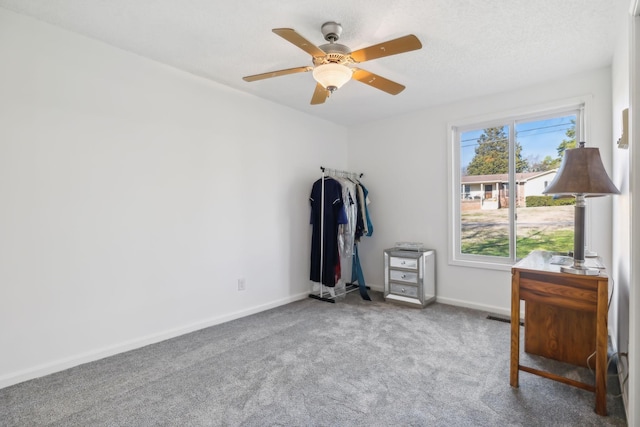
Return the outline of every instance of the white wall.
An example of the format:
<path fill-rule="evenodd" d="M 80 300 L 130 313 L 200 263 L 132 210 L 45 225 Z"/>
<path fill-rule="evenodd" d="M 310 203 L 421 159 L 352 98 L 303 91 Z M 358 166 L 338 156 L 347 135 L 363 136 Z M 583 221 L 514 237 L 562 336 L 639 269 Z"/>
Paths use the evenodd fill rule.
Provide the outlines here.
<path fill-rule="evenodd" d="M 634 0 L 634 12 L 631 50 L 632 54 L 631 70 L 632 68 L 631 88 L 632 100 L 631 110 L 632 114 L 630 127 L 631 137 L 630 184 L 630 191 L 632 195 L 631 208 L 631 265 L 636 267 L 631 272 L 631 286 L 629 302 L 630 309 L 629 324 L 629 371 L 628 396 L 629 406 L 627 410 L 629 425 L 635 425 L 640 424 L 640 275 L 637 270 L 640 265 L 640 206 L 638 194 L 640 187 L 640 174 L 636 171 L 640 163 L 640 25 L 640 1 Z"/>
<path fill-rule="evenodd" d="M 614 294 L 610 308 L 610 317 L 619 320 L 610 327 L 610 334 L 614 348 L 621 353 L 629 353 L 629 300 L 631 285 L 631 249 L 630 184 L 630 150 L 614 148 L 612 179 L 621 192 L 619 196 L 614 197 L 613 204 L 613 216 L 614 220 L 612 225 L 613 247 L 612 277 L 615 284 Z M 612 64 L 612 140 L 615 144 L 622 134 L 622 112 L 625 108 L 629 108 L 629 81 L 630 77 L 629 68 L 629 39 L 630 35 L 628 21 L 629 17 L 625 16 L 620 23 L 621 32 Z M 620 357 L 618 365 L 620 379 L 629 374 L 627 357 Z M 624 385 L 624 398 L 628 397 L 628 381 Z"/>
<path fill-rule="evenodd" d="M 638 189 L 640 189 L 640 174 L 637 173 L 637 169 L 640 164 L 640 151 L 637 147 L 640 143 L 640 0 L 632 0 L 630 9 L 634 18 L 629 18 L 629 69 L 630 105 L 629 130 L 630 134 L 629 147 L 629 213 L 630 217 L 629 294 L 628 302 L 629 310 L 629 356 L 628 402 L 627 411 L 629 425 L 634 426 L 640 424 L 640 282 L 638 272 L 640 264 L 640 209 L 638 201 Z"/>
<path fill-rule="evenodd" d="M 516 110 L 585 95 L 591 95 L 587 146 L 599 146 L 606 169 L 611 171 L 611 70 L 607 68 L 511 92 L 473 99 L 382 121 L 349 128 L 349 169 L 365 171 L 372 200 L 370 208 L 374 223 L 375 235 L 364 240 L 359 249 L 366 280 L 374 286 L 381 287 L 383 283 L 382 250 L 399 241 L 419 241 L 436 250 L 437 282 L 438 301 L 479 308 L 506 314 L 510 311 L 510 272 L 448 265 L 447 253 L 451 236 L 447 228 L 448 218 L 447 201 L 450 194 L 446 178 L 448 164 L 447 145 L 451 143 L 448 133 L 448 123 L 472 117 Z M 611 197 L 590 200 L 590 217 L 598 219 L 589 221 L 587 232 L 592 248 L 597 250 L 608 264 L 611 259 Z"/>
<path fill-rule="evenodd" d="M 344 128 L 284 108 L 102 44 L 0 9 L 0 304 L 0 387 L 303 297 L 309 291 L 308 264 L 309 219 L 308 195 L 321 165 L 345 169 L 347 153 Z M 238 293 L 237 280 L 245 277 L 247 290 Z M 330 139 L 308 129 L 325 128 Z"/>

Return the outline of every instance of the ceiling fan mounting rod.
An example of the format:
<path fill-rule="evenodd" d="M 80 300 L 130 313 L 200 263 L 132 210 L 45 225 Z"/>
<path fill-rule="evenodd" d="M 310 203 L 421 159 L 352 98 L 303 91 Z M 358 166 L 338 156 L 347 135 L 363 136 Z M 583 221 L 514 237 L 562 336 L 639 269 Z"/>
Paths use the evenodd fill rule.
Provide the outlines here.
<path fill-rule="evenodd" d="M 325 40 L 331 43 L 335 43 L 340 37 L 342 30 L 341 24 L 334 22 L 330 21 L 323 24 L 321 28 L 321 31 L 323 35 Z"/>

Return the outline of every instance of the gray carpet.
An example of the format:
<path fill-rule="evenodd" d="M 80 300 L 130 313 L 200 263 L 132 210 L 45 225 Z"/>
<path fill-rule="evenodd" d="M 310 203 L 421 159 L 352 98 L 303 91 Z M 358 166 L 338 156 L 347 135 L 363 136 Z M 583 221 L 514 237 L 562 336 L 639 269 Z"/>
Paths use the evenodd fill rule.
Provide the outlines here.
<path fill-rule="evenodd" d="M 372 293 L 373 302 L 365 302 L 354 292 L 335 305 L 311 299 L 305 300 L 0 390 L 0 426 L 556 426 L 626 426 L 626 422 L 615 376 L 609 377 L 608 417 L 597 416 L 593 409 L 595 394 L 522 372 L 519 390 L 509 386 L 509 323 L 486 319 L 488 313 L 436 303 L 422 310 L 385 303 L 379 293 Z M 592 375 L 585 369 L 556 364 L 551 368 L 578 379 Z M 549 363 L 523 355 L 522 364 Z"/>

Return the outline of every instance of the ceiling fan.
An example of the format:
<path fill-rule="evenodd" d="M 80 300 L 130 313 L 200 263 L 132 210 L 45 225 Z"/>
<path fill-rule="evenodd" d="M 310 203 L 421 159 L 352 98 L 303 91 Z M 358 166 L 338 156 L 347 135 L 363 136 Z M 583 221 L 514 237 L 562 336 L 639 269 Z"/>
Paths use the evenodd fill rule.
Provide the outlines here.
<path fill-rule="evenodd" d="M 243 77 L 245 81 L 249 82 L 296 73 L 312 71 L 313 76 L 317 83 L 311 101 L 312 105 L 324 103 L 329 96 L 352 78 L 382 91 L 395 95 L 404 90 L 405 86 L 370 72 L 349 65 L 419 49 L 423 46 L 416 36 L 409 35 L 360 49 L 352 52 L 347 46 L 338 43 L 342 30 L 342 25 L 334 22 L 327 22 L 322 25 L 321 30 L 325 40 L 330 42 L 317 47 L 291 28 L 275 28 L 273 32 L 311 55 L 313 66 L 305 66 L 286 69 Z"/>

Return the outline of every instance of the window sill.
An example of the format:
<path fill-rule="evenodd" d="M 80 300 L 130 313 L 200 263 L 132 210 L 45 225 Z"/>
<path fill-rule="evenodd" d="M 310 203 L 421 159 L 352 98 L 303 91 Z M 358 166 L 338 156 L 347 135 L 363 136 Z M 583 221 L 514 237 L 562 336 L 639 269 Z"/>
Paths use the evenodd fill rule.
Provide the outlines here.
<path fill-rule="evenodd" d="M 471 260 L 449 259 L 449 265 L 456 266 L 471 268 L 475 268 L 492 270 L 507 271 L 511 271 L 512 265 L 515 263 L 510 261 L 498 262 L 487 260 L 488 261 Z"/>

